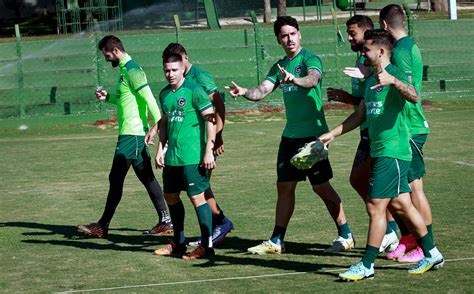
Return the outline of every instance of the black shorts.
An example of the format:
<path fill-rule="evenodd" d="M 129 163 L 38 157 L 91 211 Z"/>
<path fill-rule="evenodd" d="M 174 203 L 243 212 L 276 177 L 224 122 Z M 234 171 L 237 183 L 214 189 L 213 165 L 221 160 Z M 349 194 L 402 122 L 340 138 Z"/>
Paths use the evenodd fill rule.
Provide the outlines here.
<path fill-rule="evenodd" d="M 282 137 L 279 148 L 277 162 L 277 181 L 280 182 L 305 181 L 307 176 L 312 186 L 328 182 L 333 176 L 332 169 L 328 158 L 313 165 L 310 169 L 305 170 L 301 170 L 292 165 L 290 161 L 293 156 L 298 153 L 300 148 L 301 148 L 307 143 L 316 140 L 316 137 L 294 138 Z"/>

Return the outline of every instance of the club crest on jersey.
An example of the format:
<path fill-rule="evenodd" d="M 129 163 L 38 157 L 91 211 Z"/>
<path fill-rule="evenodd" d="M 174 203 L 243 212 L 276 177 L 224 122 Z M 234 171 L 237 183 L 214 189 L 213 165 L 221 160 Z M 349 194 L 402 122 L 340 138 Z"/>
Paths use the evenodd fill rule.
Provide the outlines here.
<path fill-rule="evenodd" d="M 383 91 L 383 86 L 379 86 L 381 87 L 378 87 L 375 89 L 377 93 L 379 93 Z"/>
<path fill-rule="evenodd" d="M 298 74 L 300 74 L 302 70 L 302 66 L 300 65 L 298 65 L 295 69 L 295 73 Z"/>
<path fill-rule="evenodd" d="M 184 107 L 186 104 L 187 103 L 185 98 L 181 97 L 182 98 L 178 98 L 177 101 L 177 105 L 180 107 Z"/>

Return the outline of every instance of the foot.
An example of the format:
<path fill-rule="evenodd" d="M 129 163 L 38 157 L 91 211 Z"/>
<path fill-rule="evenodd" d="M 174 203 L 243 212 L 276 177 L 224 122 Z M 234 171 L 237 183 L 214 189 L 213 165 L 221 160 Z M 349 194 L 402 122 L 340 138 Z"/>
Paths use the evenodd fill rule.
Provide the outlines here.
<path fill-rule="evenodd" d="M 262 255 L 263 254 L 280 254 L 284 252 L 285 252 L 284 242 L 282 245 L 278 245 L 274 243 L 270 240 L 267 241 L 265 241 L 259 245 L 252 247 L 248 248 L 248 250 L 247 250 L 249 253 Z"/>
<path fill-rule="evenodd" d="M 396 249 L 391 252 L 387 255 L 387 259 L 391 260 L 396 259 L 402 256 L 407 252 L 416 248 L 417 246 L 416 240 L 410 235 L 408 236 L 404 236 L 400 239 L 399 244 L 396 248 Z"/>
<path fill-rule="evenodd" d="M 354 248 L 355 246 L 355 241 L 351 236 L 347 239 L 344 238 L 340 236 L 338 238 L 334 240 L 332 246 L 324 250 L 324 253 L 335 253 L 345 251 L 347 251 Z"/>
<path fill-rule="evenodd" d="M 227 234 L 233 230 L 233 223 L 226 217 L 225 216 L 223 223 L 220 225 L 216 225 L 212 233 L 212 238 L 213 246 L 216 247 L 222 245 Z M 188 246 L 197 246 L 201 244 L 201 237 L 197 240 L 192 242 L 189 242 Z"/>
<path fill-rule="evenodd" d="M 398 258 L 397 260 L 398 262 L 407 263 L 416 263 L 420 261 L 425 257 L 423 252 L 421 248 L 419 247 L 417 247 L 417 248 Z"/>
<path fill-rule="evenodd" d="M 171 222 L 161 222 L 157 224 L 154 227 L 149 230 L 145 231 L 144 234 L 160 235 L 169 234 L 173 233 L 173 226 Z"/>
<path fill-rule="evenodd" d="M 163 256 L 178 255 L 182 255 L 186 253 L 186 246 L 183 242 L 183 244 L 177 244 L 172 241 L 167 245 L 163 247 L 155 249 L 153 253 L 155 255 Z"/>
<path fill-rule="evenodd" d="M 374 276 L 374 268 L 373 264 L 372 264 L 370 269 L 365 267 L 362 262 L 358 262 L 360 263 L 351 266 L 348 271 L 347 271 L 338 275 L 341 280 L 348 281 L 357 281 L 365 279 L 372 279 Z"/>
<path fill-rule="evenodd" d="M 193 251 L 182 256 L 182 259 L 186 260 L 199 259 L 205 258 L 209 258 L 215 255 L 214 249 L 212 248 L 207 248 L 203 246 L 199 245 Z"/>
<path fill-rule="evenodd" d="M 394 251 L 397 247 L 399 243 L 399 240 L 397 235 L 393 230 L 391 233 L 385 234 L 380 247 L 379 250 L 380 253 L 387 251 L 390 252 Z"/>
<path fill-rule="evenodd" d="M 407 273 L 415 275 L 418 274 L 422 274 L 431 269 L 437 269 L 443 267 L 444 263 L 444 259 L 440 252 L 436 249 L 436 253 L 431 255 L 433 256 L 431 257 L 425 257 L 420 261 L 418 262 L 416 266 L 411 269 L 410 268 Z"/>
<path fill-rule="evenodd" d="M 101 238 L 106 238 L 108 233 L 106 228 L 105 230 L 99 223 L 92 223 L 88 225 L 79 225 L 78 227 L 78 231 L 92 237 Z"/>

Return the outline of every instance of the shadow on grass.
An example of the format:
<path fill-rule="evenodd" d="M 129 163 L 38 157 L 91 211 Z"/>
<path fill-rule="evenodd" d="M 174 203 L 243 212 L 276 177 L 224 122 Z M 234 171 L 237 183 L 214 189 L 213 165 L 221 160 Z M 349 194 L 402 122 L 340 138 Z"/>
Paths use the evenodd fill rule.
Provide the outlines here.
<path fill-rule="evenodd" d="M 125 228 L 109 229 L 109 233 L 107 237 L 101 239 L 89 237 L 77 231 L 77 227 L 68 225 L 45 224 L 28 222 L 8 222 L 4 223 L 0 223 L 0 228 L 5 227 L 13 227 L 38 230 L 42 231 L 23 232 L 22 235 L 30 238 L 26 239 L 21 242 L 32 244 L 48 244 L 62 246 L 69 246 L 82 249 L 109 250 L 126 251 L 133 251 L 152 252 L 151 246 L 159 246 L 163 244 L 167 244 L 172 237 L 169 235 L 160 236 L 143 234 L 139 235 L 123 235 L 113 234 L 114 231 L 125 232 L 136 232 L 141 230 Z M 55 239 L 46 240 L 48 236 L 55 236 Z M 29 237 L 35 237 L 39 239 L 32 239 Z M 59 237 L 64 239 L 57 239 Z"/>

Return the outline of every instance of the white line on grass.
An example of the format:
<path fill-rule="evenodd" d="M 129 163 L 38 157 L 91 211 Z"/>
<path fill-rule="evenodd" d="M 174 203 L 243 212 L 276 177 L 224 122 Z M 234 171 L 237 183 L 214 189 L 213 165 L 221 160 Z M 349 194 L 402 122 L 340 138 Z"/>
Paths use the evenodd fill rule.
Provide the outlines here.
<path fill-rule="evenodd" d="M 290 273 L 270 274 L 251 276 L 246 276 L 223 278 L 208 279 L 173 282 L 160 283 L 139 285 L 134 285 L 114 287 L 104 288 L 91 289 L 75 290 L 60 292 L 55 292 L 55 294 L 71 293 L 86 292 L 95 292 L 102 291 L 119 290 L 135 288 L 155 287 L 159 286 L 176 285 L 189 284 L 209 282 L 216 282 L 234 280 L 240 280 L 262 278 L 272 277 L 287 276 L 301 275 L 305 274 L 323 272 L 337 272 L 345 270 L 345 267 L 340 269 L 326 270 L 316 271 L 298 272 Z M 399 263 L 395 264 L 378 266 L 378 268 L 390 268 L 410 265 L 411 263 Z M 467 258 L 462 258 L 450 259 L 444 261 L 446 262 L 465 261 L 470 260 L 474 260 L 474 257 L 469 257 Z"/>
<path fill-rule="evenodd" d="M 434 158 L 429 157 L 425 157 L 423 158 L 427 160 L 438 161 L 446 161 L 457 164 L 471 167 L 474 167 L 474 164 L 472 163 L 470 163 L 462 161 L 456 161 L 442 160 Z"/>

